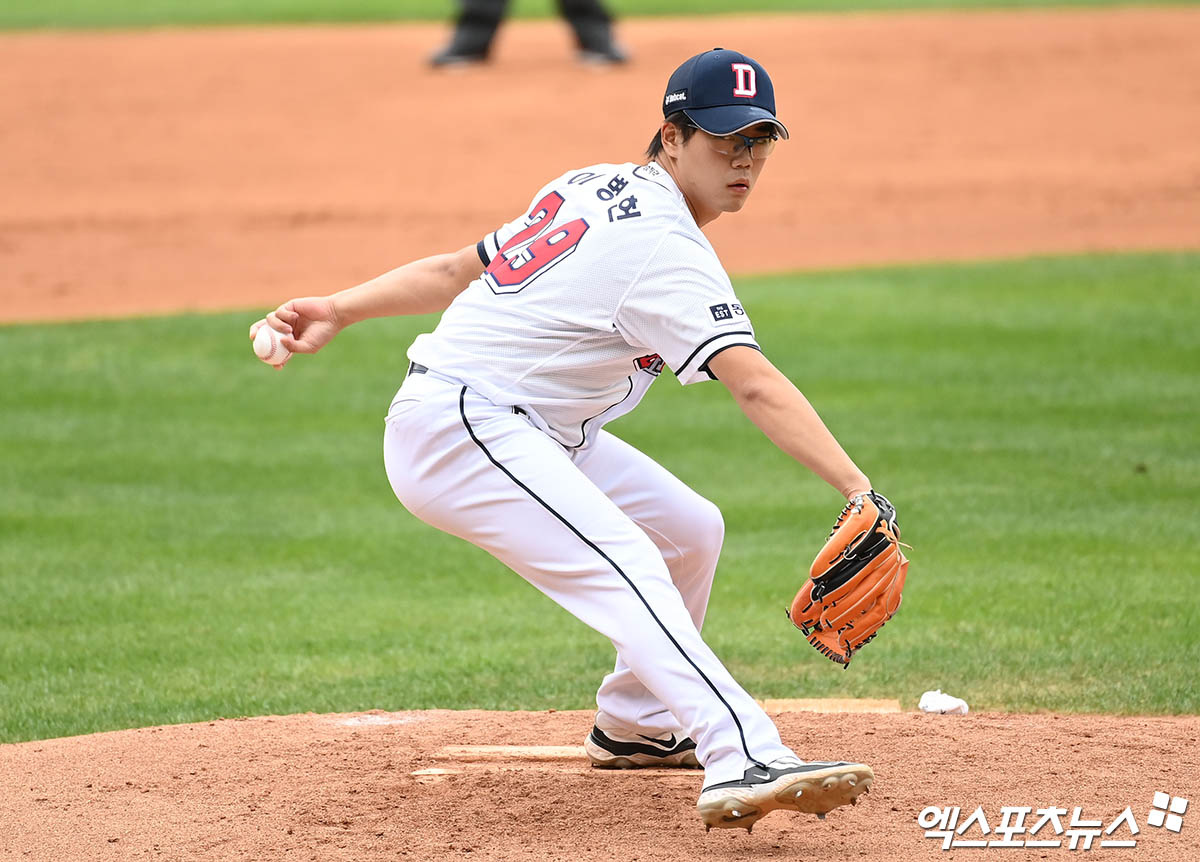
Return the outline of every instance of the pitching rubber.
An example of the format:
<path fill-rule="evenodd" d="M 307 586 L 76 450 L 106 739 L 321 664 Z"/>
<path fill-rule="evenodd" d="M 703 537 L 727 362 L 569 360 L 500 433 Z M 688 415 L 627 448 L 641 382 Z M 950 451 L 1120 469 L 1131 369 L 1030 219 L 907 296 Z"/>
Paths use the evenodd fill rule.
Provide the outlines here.
<path fill-rule="evenodd" d="M 716 788 L 702 793 L 697 803 L 697 810 L 707 829 L 716 828 L 745 828 L 749 831 L 759 819 L 777 808 L 816 814 L 823 819 L 826 813 L 847 804 L 856 804 L 858 796 L 868 792 L 874 780 L 873 770 L 865 764 L 848 763 L 810 772 L 782 776 L 774 781 L 748 787 Z"/>

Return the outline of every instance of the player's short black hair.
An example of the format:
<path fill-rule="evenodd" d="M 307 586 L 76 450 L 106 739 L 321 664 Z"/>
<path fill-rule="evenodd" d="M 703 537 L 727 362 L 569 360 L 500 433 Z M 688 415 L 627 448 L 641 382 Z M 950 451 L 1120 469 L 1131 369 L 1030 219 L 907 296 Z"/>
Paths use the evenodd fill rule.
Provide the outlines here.
<path fill-rule="evenodd" d="M 666 121 L 676 126 L 680 131 L 684 143 L 698 130 L 692 124 L 684 112 L 680 111 L 671 114 L 666 117 Z M 646 150 L 647 159 L 654 160 L 663 150 L 663 146 L 660 128 Z"/>

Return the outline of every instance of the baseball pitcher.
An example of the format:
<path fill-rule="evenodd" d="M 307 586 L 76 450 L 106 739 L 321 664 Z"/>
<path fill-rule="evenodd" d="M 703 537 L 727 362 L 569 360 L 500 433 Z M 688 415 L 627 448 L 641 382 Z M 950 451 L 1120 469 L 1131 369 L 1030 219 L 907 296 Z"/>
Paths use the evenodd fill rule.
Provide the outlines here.
<path fill-rule="evenodd" d="M 397 498 L 416 518 L 483 548 L 615 645 L 617 662 L 598 689 L 596 723 L 584 742 L 587 755 L 600 768 L 663 766 L 704 768 L 697 810 L 706 827 L 749 827 L 776 808 L 819 814 L 855 801 L 875 780 L 870 766 L 846 761 L 803 761 L 783 743 L 773 722 L 725 668 L 700 635 L 724 534 L 720 510 L 647 456 L 604 429 L 605 423 L 632 410 L 666 367 L 681 384 L 718 380 L 768 438 L 843 494 L 848 503 L 789 613 L 820 653 L 843 665 L 897 610 L 906 569 L 893 509 L 839 445 L 800 391 L 761 353 L 750 317 L 702 229 L 721 215 L 742 210 L 786 127 L 776 116 L 773 84 L 761 64 L 733 50 L 714 49 L 690 58 L 671 75 L 663 98 L 663 120 L 642 163 L 598 164 L 566 171 L 543 186 L 515 219 L 456 252 L 423 258 L 342 293 L 289 300 L 259 323 L 280 330 L 287 350 L 314 354 L 344 327 L 368 318 L 444 311 L 435 331 L 419 336 L 408 350 L 408 372 L 387 413 L 384 444 L 386 472 Z"/>

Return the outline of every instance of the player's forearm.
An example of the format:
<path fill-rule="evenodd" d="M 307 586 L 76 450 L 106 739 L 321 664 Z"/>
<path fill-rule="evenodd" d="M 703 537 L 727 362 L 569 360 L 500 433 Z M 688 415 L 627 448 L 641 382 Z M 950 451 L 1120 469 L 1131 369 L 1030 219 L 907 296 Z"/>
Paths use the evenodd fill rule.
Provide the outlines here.
<path fill-rule="evenodd" d="M 330 297 L 340 325 L 345 326 L 368 318 L 422 314 L 443 311 L 458 294 L 481 272 L 483 267 L 472 247 L 455 253 L 436 255 L 412 262 L 351 288 L 338 292 Z"/>
<path fill-rule="evenodd" d="M 711 361 L 710 368 L 729 390 L 746 416 L 767 435 L 777 447 L 803 464 L 848 498 L 854 493 L 870 489 L 870 481 L 845 452 L 805 397 L 786 376 L 757 351 L 747 347 L 734 347 L 722 352 Z"/>
<path fill-rule="evenodd" d="M 747 416 L 777 447 L 803 464 L 848 498 L 853 494 L 871 488 L 870 481 L 839 444 L 805 396 L 780 372 L 775 380 L 766 380 L 742 393 L 733 393 L 740 407 Z"/>

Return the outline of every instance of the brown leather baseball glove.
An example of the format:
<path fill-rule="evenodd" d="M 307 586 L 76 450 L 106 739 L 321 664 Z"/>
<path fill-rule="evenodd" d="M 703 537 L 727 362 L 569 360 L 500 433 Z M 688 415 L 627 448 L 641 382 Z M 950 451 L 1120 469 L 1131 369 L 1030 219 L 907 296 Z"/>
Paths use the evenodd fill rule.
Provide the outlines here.
<path fill-rule="evenodd" d="M 812 564 L 810 576 L 793 600 L 787 615 L 815 648 L 832 661 L 847 667 L 853 655 L 874 637 L 899 608 L 909 562 L 901 550 L 900 531 L 895 519 L 895 509 L 883 495 L 870 491 L 851 498 L 838 518 L 825 544 Z"/>

